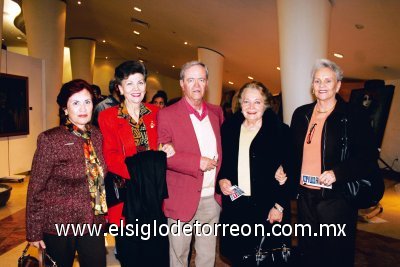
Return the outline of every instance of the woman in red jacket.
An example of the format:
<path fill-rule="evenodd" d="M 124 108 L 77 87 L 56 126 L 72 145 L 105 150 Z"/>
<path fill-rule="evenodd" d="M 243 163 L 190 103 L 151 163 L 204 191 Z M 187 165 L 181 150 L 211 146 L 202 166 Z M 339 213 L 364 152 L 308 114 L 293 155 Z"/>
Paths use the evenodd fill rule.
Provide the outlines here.
<path fill-rule="evenodd" d="M 104 138 L 103 147 L 103 151 L 106 163 L 109 171 L 118 175 L 125 179 L 130 179 L 127 167 L 125 163 L 125 158 L 140 152 L 150 150 L 157 150 L 157 115 L 158 109 L 156 106 L 142 102 L 146 92 L 146 84 L 147 72 L 145 67 L 140 61 L 126 61 L 118 66 L 115 70 L 115 79 L 120 93 L 121 103 L 117 106 L 112 107 L 103 111 L 99 115 L 99 125 Z M 121 235 L 116 237 L 116 242 L 117 256 L 122 266 L 138 266 L 138 261 L 141 257 L 141 247 L 136 239 Z M 122 214 L 124 203 L 122 202 L 109 207 L 108 218 L 110 224 L 114 224 L 120 227 L 124 227 L 121 223 L 124 219 Z M 162 149 L 171 157 L 174 153 L 172 146 L 168 145 L 164 145 Z"/>
<path fill-rule="evenodd" d="M 106 172 L 105 164 L 102 153 L 102 137 L 100 131 L 95 127 L 91 127 L 90 123 L 93 107 L 93 93 L 90 85 L 83 80 L 73 80 L 63 85 L 57 99 L 59 106 L 60 126 L 47 130 L 39 135 L 35 154 L 33 159 L 31 177 L 29 183 L 27 195 L 26 230 L 27 239 L 35 247 L 46 248 L 47 252 L 56 262 L 58 266 L 72 266 L 77 251 L 78 253 L 80 266 L 106 266 L 106 253 L 103 231 L 91 236 L 88 232 L 88 227 L 94 226 L 98 229 L 105 224 L 104 215 L 107 211 L 104 183 L 104 176 Z M 75 235 L 73 228 L 79 226 L 84 230 L 82 234 Z M 66 232 L 58 233 L 58 227 L 65 227 Z"/>

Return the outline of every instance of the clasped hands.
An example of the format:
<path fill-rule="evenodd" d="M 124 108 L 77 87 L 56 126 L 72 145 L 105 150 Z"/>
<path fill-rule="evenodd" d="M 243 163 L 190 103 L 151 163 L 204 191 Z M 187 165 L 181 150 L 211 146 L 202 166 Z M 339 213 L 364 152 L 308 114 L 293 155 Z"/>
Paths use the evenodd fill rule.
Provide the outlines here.
<path fill-rule="evenodd" d="M 169 158 L 173 156 L 174 154 L 175 156 L 175 150 L 172 144 L 168 143 L 166 144 L 160 144 L 159 146 L 159 150 L 163 151 L 167 154 L 167 158 Z"/>

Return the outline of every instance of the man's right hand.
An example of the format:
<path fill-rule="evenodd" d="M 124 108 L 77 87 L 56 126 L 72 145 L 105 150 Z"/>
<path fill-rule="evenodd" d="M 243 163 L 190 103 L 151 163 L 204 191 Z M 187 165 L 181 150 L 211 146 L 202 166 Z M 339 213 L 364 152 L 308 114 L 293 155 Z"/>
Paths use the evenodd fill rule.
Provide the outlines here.
<path fill-rule="evenodd" d="M 217 167 L 218 162 L 215 160 L 205 157 L 201 157 L 200 162 L 200 169 L 204 172 L 209 171 Z"/>
<path fill-rule="evenodd" d="M 38 241 L 30 242 L 31 245 L 37 248 L 45 249 L 46 247 L 46 246 L 43 240 Z"/>

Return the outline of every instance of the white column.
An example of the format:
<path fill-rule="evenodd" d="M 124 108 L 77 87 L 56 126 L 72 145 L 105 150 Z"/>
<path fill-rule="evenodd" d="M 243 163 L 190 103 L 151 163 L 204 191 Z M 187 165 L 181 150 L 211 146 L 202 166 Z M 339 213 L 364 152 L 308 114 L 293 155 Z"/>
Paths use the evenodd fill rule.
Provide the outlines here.
<path fill-rule="evenodd" d="M 88 38 L 70 38 L 69 41 L 70 52 L 72 73 L 72 79 L 82 79 L 86 81 L 91 84 L 93 83 L 93 75 L 95 55 L 96 40 Z"/>
<path fill-rule="evenodd" d="M 25 23 L 29 56 L 44 59 L 45 71 L 45 75 L 44 79 L 46 100 L 44 104 L 45 108 L 45 128 L 50 128 L 59 125 L 58 106 L 56 102 L 56 98 L 62 85 L 63 65 L 63 56 L 65 33 L 66 9 L 66 2 L 59 0 L 24 0 L 22 3 L 23 14 Z"/>
<path fill-rule="evenodd" d="M 277 0 L 279 32 L 280 54 L 281 80 L 283 108 L 283 117 L 285 123 L 290 123 L 293 111 L 298 107 L 304 104 L 312 102 L 311 87 L 311 69 L 317 58 L 327 58 L 329 26 L 330 19 L 331 5 L 328 0 Z"/>
<path fill-rule="evenodd" d="M 1 13 L 0 18 L 0 68 L 1 66 L 1 59 L 2 51 L 1 53 L 2 41 L 2 37 L 3 21 L 4 4 L 4 0 L 0 0 L 0 15 Z"/>
<path fill-rule="evenodd" d="M 217 105 L 220 105 L 221 101 L 223 76 L 223 70 L 224 56 L 218 52 L 204 47 L 198 47 L 198 60 L 204 63 L 207 67 L 209 71 L 208 85 L 208 89 L 206 93 L 206 97 L 205 98 L 207 102 Z"/>

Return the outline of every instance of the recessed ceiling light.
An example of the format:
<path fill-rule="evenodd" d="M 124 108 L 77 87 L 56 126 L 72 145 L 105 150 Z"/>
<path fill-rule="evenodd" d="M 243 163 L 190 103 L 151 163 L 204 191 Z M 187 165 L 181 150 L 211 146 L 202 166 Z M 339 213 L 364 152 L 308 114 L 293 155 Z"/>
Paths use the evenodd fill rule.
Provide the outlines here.
<path fill-rule="evenodd" d="M 343 55 L 338 53 L 334 53 L 333 55 L 338 58 L 343 58 L 344 56 Z"/>
<path fill-rule="evenodd" d="M 141 48 L 143 47 L 137 46 L 135 47 L 139 50 L 143 49 Z"/>
<path fill-rule="evenodd" d="M 254 78 L 250 76 L 248 76 L 248 79 L 253 80 Z"/>
<path fill-rule="evenodd" d="M 138 7 L 134 7 L 134 10 L 138 12 L 139 12 L 143 11 Z"/>
<path fill-rule="evenodd" d="M 83 3 L 81 1 L 77 1 L 77 4 L 80 5 Z"/>
<path fill-rule="evenodd" d="M 137 35 L 141 35 L 139 34 L 141 33 L 135 30 L 132 32 Z"/>
<path fill-rule="evenodd" d="M 229 81 L 228 83 L 232 85 L 235 84 L 233 82 Z"/>
<path fill-rule="evenodd" d="M 360 24 L 355 24 L 355 28 L 359 30 L 360 30 L 364 29 L 364 25 Z"/>
<path fill-rule="evenodd" d="M 275 68 L 280 71 L 282 69 L 279 67 Z"/>
<path fill-rule="evenodd" d="M 188 43 L 189 42 L 184 42 L 184 45 L 187 45 Z"/>
<path fill-rule="evenodd" d="M 102 40 L 103 43 L 106 43 L 106 40 Z"/>
<path fill-rule="evenodd" d="M 142 63 L 144 63 L 144 60 L 140 59 L 138 61 Z"/>
<path fill-rule="evenodd" d="M 172 65 L 172 68 L 175 68 L 175 65 Z"/>
<path fill-rule="evenodd" d="M 105 59 L 108 59 L 108 56 L 106 56 Z"/>
<path fill-rule="evenodd" d="M 19 36 L 18 35 L 17 39 L 20 40 L 23 38 Z"/>

